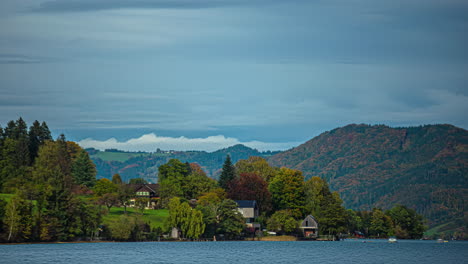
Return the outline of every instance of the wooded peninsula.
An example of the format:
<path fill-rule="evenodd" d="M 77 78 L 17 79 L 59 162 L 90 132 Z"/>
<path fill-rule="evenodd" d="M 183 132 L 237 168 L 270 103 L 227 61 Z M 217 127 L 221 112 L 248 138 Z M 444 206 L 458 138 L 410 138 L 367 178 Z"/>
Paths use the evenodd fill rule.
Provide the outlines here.
<path fill-rule="evenodd" d="M 237 240 L 261 238 L 269 236 L 287 235 L 302 239 L 316 239 L 337 240 L 341 238 L 386 238 L 390 236 L 405 239 L 421 239 L 426 228 L 424 218 L 414 210 L 400 204 L 392 205 L 390 210 L 374 208 L 370 211 L 357 211 L 345 208 L 339 194 L 331 191 L 325 179 L 315 176 L 306 180 L 301 171 L 284 167 L 272 167 L 264 158 L 255 157 L 239 160 L 234 164 L 227 155 L 218 180 L 210 178 L 198 163 L 184 163 L 177 159 L 171 159 L 159 167 L 157 174 L 158 184 L 151 184 L 140 178 L 123 181 L 119 174 L 112 175 L 112 180 L 104 178 L 96 179 L 96 168 L 87 151 L 74 142 L 66 140 L 63 134 L 54 140 L 46 123 L 35 121 L 29 128 L 23 119 L 19 118 L 0 129 L 0 242 L 103 241 L 210 240 Z"/>

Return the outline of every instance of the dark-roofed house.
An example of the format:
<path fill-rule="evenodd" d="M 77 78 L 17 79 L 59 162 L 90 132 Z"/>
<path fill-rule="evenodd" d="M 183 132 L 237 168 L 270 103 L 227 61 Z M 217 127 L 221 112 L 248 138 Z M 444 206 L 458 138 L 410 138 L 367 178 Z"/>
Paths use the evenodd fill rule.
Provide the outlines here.
<path fill-rule="evenodd" d="M 132 185 L 131 185 L 135 193 L 135 197 L 134 198 L 130 200 L 130 206 L 135 206 L 135 203 L 136 199 L 141 198 L 146 198 L 148 199 L 148 203 L 147 208 L 155 208 L 157 205 L 159 198 L 159 184 L 134 184 Z"/>
<path fill-rule="evenodd" d="M 255 219 L 259 216 L 259 212 L 257 202 L 254 200 L 238 200 L 234 201 L 238 204 L 238 210 L 243 216 L 245 218 L 247 227 L 252 228 L 254 232 L 256 230 L 260 230 L 260 224 L 256 223 L 255 224 Z"/>
<path fill-rule="evenodd" d="M 301 222 L 300 229 L 302 229 L 302 230 L 304 237 L 309 238 L 317 238 L 318 236 L 318 224 L 316 220 L 312 215 L 309 215 Z"/>

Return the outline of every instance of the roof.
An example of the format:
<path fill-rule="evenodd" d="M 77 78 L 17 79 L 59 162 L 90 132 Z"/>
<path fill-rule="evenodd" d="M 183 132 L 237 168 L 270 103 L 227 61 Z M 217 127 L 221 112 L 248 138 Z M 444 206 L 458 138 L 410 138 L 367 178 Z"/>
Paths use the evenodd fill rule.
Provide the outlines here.
<path fill-rule="evenodd" d="M 239 208 L 255 208 L 257 205 L 255 200 L 235 200 L 235 201 L 238 205 Z"/>
<path fill-rule="evenodd" d="M 147 191 L 156 193 L 157 195 L 159 192 L 159 184 L 131 184 L 133 185 L 129 185 L 134 189 L 135 192 L 147 190 Z"/>
<path fill-rule="evenodd" d="M 318 223 L 315 218 L 311 215 L 308 215 L 301 223 L 300 228 L 318 228 Z"/>

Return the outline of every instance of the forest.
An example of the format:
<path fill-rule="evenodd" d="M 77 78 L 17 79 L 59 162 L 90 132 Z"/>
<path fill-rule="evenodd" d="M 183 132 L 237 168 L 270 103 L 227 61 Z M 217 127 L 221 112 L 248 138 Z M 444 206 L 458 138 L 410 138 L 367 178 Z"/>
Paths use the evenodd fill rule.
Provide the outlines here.
<path fill-rule="evenodd" d="M 301 171 L 284 167 L 271 167 L 263 157 L 252 157 L 232 163 L 230 156 L 226 156 L 218 181 L 210 178 L 198 164 L 172 159 L 158 168 L 159 195 L 153 208 L 147 209 L 148 201 L 143 198 L 135 199 L 132 209 L 130 205 L 135 194 L 131 184 L 145 183 L 145 179 L 136 179 L 126 182 L 116 173 L 111 179 L 96 179 L 96 169 L 87 152 L 74 142 L 67 141 L 63 134 L 54 140 L 46 123 L 35 121 L 29 128 L 23 119 L 19 118 L 0 129 L 0 242 L 43 242 L 101 240 L 124 241 L 149 241 L 171 239 L 169 235 L 173 228 L 179 229 L 182 240 L 204 240 L 216 238 L 241 240 L 248 237 L 263 236 L 266 232 L 256 232 L 246 227 L 245 220 L 237 209 L 236 200 L 257 200 L 260 216 L 255 220 L 266 230 L 288 235 L 300 236 L 299 224 L 306 215 L 312 215 L 318 220 L 321 235 L 336 238 L 361 236 L 379 238 L 391 236 L 412 239 L 421 238 L 425 229 L 423 217 L 404 205 L 393 204 L 389 210 L 374 208 L 369 211 L 356 211 L 345 208 L 338 192 L 332 192 L 324 179 L 314 176 L 306 180 Z"/>

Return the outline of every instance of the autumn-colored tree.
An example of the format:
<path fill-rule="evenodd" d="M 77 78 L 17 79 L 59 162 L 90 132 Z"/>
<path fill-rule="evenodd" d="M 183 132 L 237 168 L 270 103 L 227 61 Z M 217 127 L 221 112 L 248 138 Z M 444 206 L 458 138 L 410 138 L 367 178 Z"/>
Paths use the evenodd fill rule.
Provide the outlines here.
<path fill-rule="evenodd" d="M 235 200 L 256 200 L 259 208 L 260 212 L 267 212 L 271 210 L 271 195 L 268 189 L 268 183 L 261 177 L 254 173 L 241 173 L 237 179 L 233 180 L 229 183 L 228 194 L 228 198 Z"/>
<path fill-rule="evenodd" d="M 263 178 L 265 181 L 270 182 L 276 174 L 278 170 L 277 168 L 273 167 L 271 167 L 265 159 L 261 157 L 257 157 L 253 156 L 245 160 L 240 160 L 235 164 L 236 173 L 239 175 L 243 173 L 253 173 Z"/>
<path fill-rule="evenodd" d="M 110 181 L 110 180 L 104 178 L 97 181 L 93 189 L 94 194 L 98 196 L 101 196 L 107 193 L 116 193 L 117 191 L 117 186 Z"/>
<path fill-rule="evenodd" d="M 117 173 L 113 175 L 112 178 L 112 183 L 115 183 L 113 184 L 119 185 L 123 183 L 122 179 L 121 178 L 120 174 Z"/>

